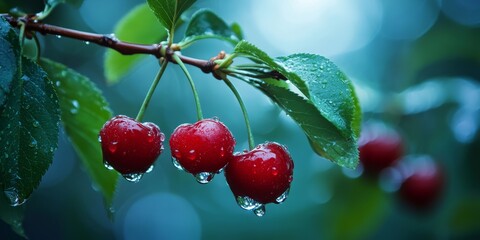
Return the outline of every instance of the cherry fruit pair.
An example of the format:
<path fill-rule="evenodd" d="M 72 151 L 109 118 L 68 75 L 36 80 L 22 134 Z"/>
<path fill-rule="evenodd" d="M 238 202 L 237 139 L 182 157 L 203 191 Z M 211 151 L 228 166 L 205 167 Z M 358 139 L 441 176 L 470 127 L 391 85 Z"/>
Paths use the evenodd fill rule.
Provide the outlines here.
<path fill-rule="evenodd" d="M 286 148 L 280 144 L 272 142 L 261 144 L 252 150 L 234 154 L 235 139 L 226 126 L 217 119 L 204 119 L 192 124 L 184 124 L 177 127 L 171 135 L 170 142 L 173 163 L 178 168 L 194 175 L 198 182 L 207 183 L 213 178 L 214 174 L 224 170 L 227 182 L 235 197 L 239 206 L 247 210 L 252 210 L 256 215 L 261 216 L 265 213 L 265 203 L 281 203 L 286 199 L 292 179 L 294 164 Z"/>
<path fill-rule="evenodd" d="M 194 175 L 199 183 L 208 183 L 218 173 L 225 169 L 226 179 L 239 205 L 246 210 L 252 210 L 257 216 L 262 216 L 265 211 L 264 205 L 268 203 L 281 203 L 286 199 L 292 179 L 294 164 L 286 148 L 278 143 L 269 142 L 259 145 L 250 151 L 234 154 L 235 140 L 233 136 L 226 126 L 217 119 L 204 119 L 192 124 L 183 124 L 177 127 L 172 134 L 169 142 L 174 165 L 178 168 Z M 107 168 L 116 170 L 124 176 L 128 181 L 138 181 L 144 173 L 151 170 L 155 161 L 162 152 L 165 136 L 154 123 L 141 123 L 127 116 L 119 115 L 106 122 L 100 132 L 99 139 L 101 143 L 104 163 Z"/>

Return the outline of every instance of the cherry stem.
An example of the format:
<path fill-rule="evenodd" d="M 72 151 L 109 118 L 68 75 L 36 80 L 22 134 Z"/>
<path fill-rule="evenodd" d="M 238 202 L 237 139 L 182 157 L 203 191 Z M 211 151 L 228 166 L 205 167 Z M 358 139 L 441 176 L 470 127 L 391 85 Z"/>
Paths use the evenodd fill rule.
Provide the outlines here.
<path fill-rule="evenodd" d="M 193 93 L 196 106 L 197 114 L 197 120 L 199 121 L 203 119 L 203 116 L 199 98 L 198 93 L 194 84 L 193 80 L 186 67 L 180 58 L 177 54 L 173 54 L 172 57 L 174 61 L 178 64 L 185 74 L 188 80 L 191 87 Z"/>
<path fill-rule="evenodd" d="M 162 62 L 161 67 L 153 81 L 150 87 L 139 111 L 136 117 L 136 121 L 141 122 L 143 118 L 145 112 L 147 108 L 155 90 L 169 62 L 163 59 Z"/>
<path fill-rule="evenodd" d="M 247 111 L 242 99 L 235 87 L 227 77 L 224 77 L 223 80 L 230 89 L 234 94 L 241 108 L 244 118 L 245 124 L 246 124 L 249 147 L 250 151 L 251 150 L 255 147 L 254 140 Z"/>

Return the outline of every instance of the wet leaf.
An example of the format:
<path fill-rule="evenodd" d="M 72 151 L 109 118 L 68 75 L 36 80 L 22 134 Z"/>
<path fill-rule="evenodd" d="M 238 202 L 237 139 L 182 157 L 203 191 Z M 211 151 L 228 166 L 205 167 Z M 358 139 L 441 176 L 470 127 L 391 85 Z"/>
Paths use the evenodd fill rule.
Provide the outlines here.
<path fill-rule="evenodd" d="M 202 39 L 206 39 L 210 38 L 219 39 L 230 43 L 235 45 L 241 40 L 242 36 L 241 29 L 237 24 L 229 26 L 219 17 L 211 11 L 206 9 L 201 9 L 196 12 L 192 17 L 186 30 L 184 39 L 178 44 L 183 48 L 186 48 L 194 42 Z"/>
<path fill-rule="evenodd" d="M 6 100 L 7 96 L 10 91 L 11 84 L 14 79 L 18 77 L 19 65 L 20 65 L 19 56 L 19 44 L 18 37 L 15 32 L 12 28 L 10 24 L 2 17 L 0 17 L 0 57 L 0 77 L 0 106 L 2 106 Z"/>
<path fill-rule="evenodd" d="M 171 34 L 172 34 L 178 23 L 183 12 L 189 8 L 197 0 L 147 0 L 148 4 L 155 14 L 157 18 L 160 22 L 167 30 Z"/>
<path fill-rule="evenodd" d="M 19 76 L 13 79 L 10 91 L 5 103 L 0 110 L 0 186 L 12 205 L 21 205 L 37 187 L 42 177 L 52 162 L 54 152 L 57 148 L 59 116 L 59 109 L 57 97 L 53 88 L 45 73 L 37 64 L 26 58 L 22 58 L 22 67 Z"/>
<path fill-rule="evenodd" d="M 337 128 L 327 119 L 322 115 L 312 102 L 301 97 L 295 93 L 285 88 L 263 83 L 258 85 L 260 89 L 276 103 L 300 126 L 307 136 L 313 149 L 321 156 L 330 160 L 342 166 L 353 168 L 357 165 L 358 153 L 356 143 L 353 138 L 347 139 L 342 135 L 341 131 Z"/>
<path fill-rule="evenodd" d="M 118 178 L 118 174 L 114 171 L 107 170 L 103 165 L 102 154 L 98 138 L 99 131 L 105 122 L 110 119 L 112 114 L 106 101 L 99 90 L 95 86 L 88 78 L 63 65 L 47 59 L 42 59 L 41 64 L 54 84 L 58 97 L 61 110 L 61 117 L 65 130 L 82 162 L 93 181 L 103 195 L 106 203 L 109 207 L 112 203 L 116 185 Z"/>
<path fill-rule="evenodd" d="M 163 26 L 157 21 L 155 16 L 146 3 L 143 3 L 135 7 L 120 20 L 115 27 L 114 32 L 115 37 L 123 41 L 128 42 L 146 44 L 151 44 L 158 43 L 167 38 L 167 32 Z M 147 56 L 143 54 L 129 55 L 123 55 L 111 49 L 107 49 L 104 62 L 104 72 L 108 83 L 112 84 L 116 83 L 124 76 L 142 59 Z"/>
<path fill-rule="evenodd" d="M 358 163 L 358 148 L 356 143 L 360 133 L 361 111 L 352 83 L 332 62 L 322 56 L 311 54 L 296 54 L 285 57 L 281 57 L 274 59 L 253 45 L 245 41 L 241 41 L 235 48 L 234 53 L 248 58 L 257 63 L 268 66 L 288 79 L 291 87 L 285 88 L 274 88 L 264 84 L 260 85 L 263 91 L 277 103 L 300 125 L 307 135 L 314 151 L 320 155 L 344 167 L 355 168 Z M 289 103 L 292 99 L 297 100 L 295 104 Z M 251 81 L 252 84 L 257 85 L 259 81 Z M 299 104 L 299 99 L 303 100 L 304 104 Z M 265 79 L 258 79 L 266 83 Z M 317 115 L 321 114 L 321 121 Z M 312 131 L 312 127 L 318 130 Z M 323 135 L 322 131 L 328 132 Z"/>

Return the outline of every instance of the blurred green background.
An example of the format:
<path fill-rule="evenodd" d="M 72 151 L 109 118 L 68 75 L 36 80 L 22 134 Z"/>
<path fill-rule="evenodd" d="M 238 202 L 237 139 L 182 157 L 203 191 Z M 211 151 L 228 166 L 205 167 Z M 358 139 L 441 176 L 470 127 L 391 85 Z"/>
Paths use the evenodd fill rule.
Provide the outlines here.
<path fill-rule="evenodd" d="M 237 206 L 222 174 L 206 185 L 200 185 L 189 175 L 174 168 L 170 159 L 168 145 L 155 165 L 155 169 L 135 185 L 120 178 L 115 204 L 116 216 L 111 222 L 105 213 L 101 194 L 96 191 L 63 132 L 52 166 L 26 205 L 25 230 L 30 239 L 323 239 L 480 239 L 480 231 L 480 92 L 480 2 L 473 0 L 406 0 L 402 1 L 372 0 L 338 0 L 231 1 L 209 0 L 196 3 L 193 8 L 210 8 L 229 23 L 238 22 L 243 29 L 245 38 L 274 57 L 300 52 L 316 53 L 330 58 L 354 81 L 364 113 L 364 121 L 383 122 L 400 132 L 406 143 L 406 159 L 428 155 L 444 168 L 446 179 L 444 191 L 436 206 L 428 212 L 418 212 L 398 200 L 395 185 L 382 178 L 378 179 L 362 176 L 361 171 L 343 169 L 314 154 L 300 128 L 258 91 L 239 81 L 234 81 L 249 111 L 256 142 L 274 141 L 287 145 L 295 163 L 294 179 L 288 200 L 281 205 L 267 205 L 266 216 L 259 218 Z M 42 55 L 63 63 L 87 76 L 102 89 L 115 114 L 135 116 L 158 68 L 158 62 L 152 57 L 146 58 L 117 85 L 107 87 L 103 73 L 104 48 L 56 36 L 41 36 Z M 189 85 L 179 67 L 171 65 L 158 87 L 144 120 L 155 122 L 168 137 L 179 124 L 196 121 L 195 108 Z M 79 9 L 67 5 L 58 7 L 45 22 L 75 29 L 100 33 L 111 33 L 117 21 L 142 0 L 86 0 Z M 246 132 L 240 110 L 233 95 L 224 84 L 194 68 L 189 68 L 198 88 L 205 117 L 219 117 L 231 130 L 236 138 L 238 151 L 248 148 Z M 217 40 L 205 40 L 184 51 L 184 55 L 208 59 L 222 50 L 231 51 L 232 47 Z M 42 1 L 25 0 L 19 1 L 2 0 L 0 4 L 1 13 L 15 6 L 27 12 L 37 12 L 43 9 Z M 0 222 L 0 239 L 18 239 L 9 226 Z"/>

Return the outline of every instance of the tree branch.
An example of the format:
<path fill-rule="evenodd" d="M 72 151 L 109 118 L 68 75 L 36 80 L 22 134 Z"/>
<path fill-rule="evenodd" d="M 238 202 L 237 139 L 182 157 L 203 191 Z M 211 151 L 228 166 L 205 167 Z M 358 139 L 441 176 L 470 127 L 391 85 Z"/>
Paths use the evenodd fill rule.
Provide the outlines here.
<path fill-rule="evenodd" d="M 143 54 L 147 54 L 155 56 L 157 58 L 163 57 L 173 63 L 177 64 L 171 57 L 175 52 L 171 49 L 167 48 L 162 51 L 163 46 L 160 44 L 154 44 L 150 45 L 131 43 L 121 41 L 112 34 L 105 35 L 86 32 L 65 28 L 53 25 L 46 24 L 33 20 L 29 17 L 15 17 L 8 14 L 0 14 L 0 16 L 6 19 L 13 27 L 19 27 L 21 22 L 25 25 L 26 32 L 38 32 L 44 35 L 48 34 L 70 38 L 96 44 L 113 49 L 124 55 Z M 183 61 L 183 63 L 200 68 L 203 72 L 208 73 L 213 72 L 214 68 L 216 64 L 211 60 L 203 60 L 180 55 L 177 56 Z"/>

